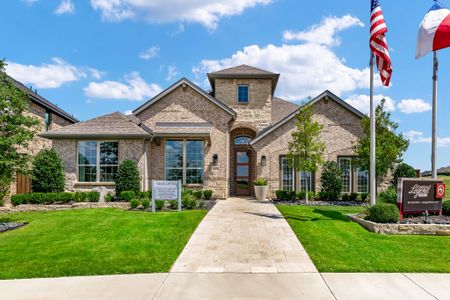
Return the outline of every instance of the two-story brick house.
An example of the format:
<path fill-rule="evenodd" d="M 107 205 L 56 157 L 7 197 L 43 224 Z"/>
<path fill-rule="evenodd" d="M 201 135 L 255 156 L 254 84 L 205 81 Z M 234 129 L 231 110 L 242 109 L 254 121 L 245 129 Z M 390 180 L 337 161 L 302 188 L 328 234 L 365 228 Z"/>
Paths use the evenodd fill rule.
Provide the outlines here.
<path fill-rule="evenodd" d="M 295 173 L 287 164 L 286 157 L 291 134 L 295 127 L 295 116 L 299 109 L 296 104 L 274 97 L 280 75 L 249 66 L 244 65 L 207 74 L 213 91 L 207 92 L 185 78 L 178 81 L 158 95 L 134 110 L 132 115 L 126 116 L 118 112 L 47 132 L 41 135 L 53 140 L 53 146 L 63 159 L 65 164 L 68 190 L 84 189 L 101 186 L 114 188 L 113 177 L 119 164 L 127 158 L 137 162 L 140 171 L 143 190 L 148 189 L 152 179 L 182 180 L 183 184 L 195 188 L 205 188 L 214 190 L 216 196 L 223 198 L 234 195 L 252 195 L 252 181 L 258 177 L 265 177 L 269 182 L 270 194 L 274 194 L 277 189 L 301 189 L 309 185 L 309 190 L 318 190 L 320 174 Z M 327 90 L 312 100 L 316 119 L 323 125 L 322 138 L 326 145 L 325 158 L 339 162 L 345 173 L 344 192 L 368 192 L 368 173 L 358 169 L 355 163 L 355 142 L 364 135 L 360 122 L 364 115 Z"/>

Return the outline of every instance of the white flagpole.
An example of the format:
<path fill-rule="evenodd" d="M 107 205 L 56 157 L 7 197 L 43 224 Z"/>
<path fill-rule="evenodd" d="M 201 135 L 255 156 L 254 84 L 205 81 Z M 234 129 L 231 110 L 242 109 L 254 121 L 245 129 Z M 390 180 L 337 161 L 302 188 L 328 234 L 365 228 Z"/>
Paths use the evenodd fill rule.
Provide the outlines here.
<path fill-rule="evenodd" d="M 437 178 L 437 167 L 436 163 L 437 159 L 437 148 L 436 150 L 437 144 L 437 103 L 438 81 L 438 62 L 437 51 L 434 51 L 433 62 L 433 97 L 432 120 L 432 178 L 435 179 Z"/>
<path fill-rule="evenodd" d="M 371 50 L 370 61 L 370 172 L 369 176 L 370 182 L 370 204 L 375 206 L 376 202 L 376 157 L 376 118 L 374 100 L 374 55 Z"/>

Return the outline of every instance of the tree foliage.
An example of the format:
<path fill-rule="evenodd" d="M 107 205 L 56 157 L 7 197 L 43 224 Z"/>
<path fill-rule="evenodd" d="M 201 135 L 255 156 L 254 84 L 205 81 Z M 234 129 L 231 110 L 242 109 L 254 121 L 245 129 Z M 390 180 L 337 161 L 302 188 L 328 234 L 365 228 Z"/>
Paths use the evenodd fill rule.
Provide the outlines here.
<path fill-rule="evenodd" d="M 384 98 L 376 108 L 376 173 L 377 177 L 382 177 L 387 175 L 389 171 L 393 170 L 396 164 L 400 163 L 403 155 L 409 146 L 409 142 L 403 135 L 396 132 L 398 128 L 398 124 L 391 120 L 391 114 L 385 111 L 384 108 L 385 101 Z M 370 170 L 370 118 L 364 117 L 361 122 L 364 132 L 364 138 L 360 139 L 356 147 L 356 151 L 358 158 L 359 166 L 364 170 Z"/>
<path fill-rule="evenodd" d="M 137 165 L 134 161 L 130 160 L 125 160 L 120 164 L 115 180 L 115 184 L 116 194 L 119 196 L 121 192 L 126 191 L 132 191 L 136 193 L 140 193 L 140 178 L 139 171 Z"/>
<path fill-rule="evenodd" d="M 5 72 L 5 65 L 4 61 L 0 60 L 0 202 L 8 194 L 11 183 L 14 177 L 18 172 L 25 174 L 29 172 L 30 163 L 30 155 L 27 149 L 37 130 L 38 120 L 27 113 L 29 106 L 29 100 L 27 94 L 13 84 L 12 80 Z"/>
<path fill-rule="evenodd" d="M 52 193 L 63 192 L 65 188 L 65 176 L 64 165 L 61 159 L 58 155 L 55 150 L 51 149 L 44 149 L 39 152 L 36 156 L 33 161 L 32 178 L 32 188 L 33 192 Z"/>
<path fill-rule="evenodd" d="M 339 166 L 336 161 L 327 161 L 323 166 L 322 170 L 321 179 L 321 190 L 326 193 L 331 193 L 334 198 L 338 198 L 342 191 L 343 185 L 343 172 Z"/>
<path fill-rule="evenodd" d="M 415 178 L 416 176 L 416 172 L 414 168 L 406 163 L 401 163 L 397 165 L 393 174 L 393 178 L 391 182 L 392 186 L 397 187 L 398 178 Z"/>

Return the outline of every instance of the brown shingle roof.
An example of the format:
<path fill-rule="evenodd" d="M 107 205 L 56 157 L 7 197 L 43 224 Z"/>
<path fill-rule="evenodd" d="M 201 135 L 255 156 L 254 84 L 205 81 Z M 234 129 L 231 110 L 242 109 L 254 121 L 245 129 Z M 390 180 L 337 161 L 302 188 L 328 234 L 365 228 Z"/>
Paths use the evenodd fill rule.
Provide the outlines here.
<path fill-rule="evenodd" d="M 150 129 L 144 126 L 133 116 L 126 116 L 119 112 L 115 112 L 110 114 L 109 114 L 86 121 L 60 128 L 41 134 L 41 136 L 49 139 L 72 138 L 150 138 L 152 134 Z"/>
<path fill-rule="evenodd" d="M 299 108 L 299 106 L 289 101 L 284 100 L 280 98 L 274 97 L 272 100 L 272 109 L 271 118 L 272 124 L 274 124 L 281 120 L 295 111 Z"/>

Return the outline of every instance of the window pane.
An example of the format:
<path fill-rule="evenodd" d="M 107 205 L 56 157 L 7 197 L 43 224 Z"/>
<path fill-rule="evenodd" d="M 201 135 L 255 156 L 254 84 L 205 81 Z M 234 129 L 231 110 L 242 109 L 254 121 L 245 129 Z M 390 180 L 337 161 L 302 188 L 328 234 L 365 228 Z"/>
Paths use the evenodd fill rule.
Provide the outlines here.
<path fill-rule="evenodd" d="M 165 146 L 165 158 L 166 168 L 182 168 L 183 166 L 183 142 L 181 141 L 167 140 Z"/>
<path fill-rule="evenodd" d="M 307 191 L 305 190 L 312 191 L 312 177 L 310 172 L 306 172 L 302 171 L 300 173 L 300 187 L 301 191 Z"/>
<path fill-rule="evenodd" d="M 182 180 L 183 178 L 183 169 L 172 169 L 166 168 L 166 175 L 165 173 L 166 180 L 171 180 L 175 181 L 178 180 Z"/>
<path fill-rule="evenodd" d="M 96 166 L 79 166 L 79 182 L 96 182 Z"/>
<path fill-rule="evenodd" d="M 368 172 L 366 171 L 364 171 L 358 168 L 357 170 L 358 182 L 357 180 L 358 185 L 357 190 L 358 188 L 358 193 L 367 193 L 369 189 L 368 188 Z"/>
<path fill-rule="evenodd" d="M 97 142 L 79 142 L 78 162 L 79 164 L 90 165 L 96 165 L 97 161 Z"/>
<path fill-rule="evenodd" d="M 344 174 L 343 175 L 343 192 L 346 193 L 351 193 L 351 159 L 349 158 L 339 158 L 339 165 Z"/>
<path fill-rule="evenodd" d="M 203 145 L 203 141 L 187 141 L 186 144 L 186 168 L 201 168 L 203 169 L 204 152 Z"/>
<path fill-rule="evenodd" d="M 247 166 L 237 166 L 237 177 L 248 177 L 249 175 L 249 167 Z"/>
<path fill-rule="evenodd" d="M 236 145 L 246 145 L 250 143 L 251 139 L 250 137 L 244 136 L 238 136 L 240 137 L 236 137 L 234 143 Z"/>
<path fill-rule="evenodd" d="M 249 157 L 248 152 L 237 152 L 237 163 L 249 163 Z"/>
<path fill-rule="evenodd" d="M 203 169 L 187 169 L 186 172 L 186 184 L 202 184 L 203 182 Z"/>
<path fill-rule="evenodd" d="M 117 165 L 118 163 L 118 143 L 116 142 L 104 142 L 100 143 L 100 164 L 107 165 Z"/>
<path fill-rule="evenodd" d="M 249 89 L 247 85 L 242 85 L 238 86 L 238 102 L 244 103 L 248 102 L 248 93 Z"/>
<path fill-rule="evenodd" d="M 286 157 L 281 158 L 281 164 L 282 164 L 281 168 L 282 172 L 282 190 L 285 190 L 292 191 L 294 187 L 293 188 L 294 182 L 293 169 L 288 165 L 288 161 Z"/>
<path fill-rule="evenodd" d="M 100 182 L 114 182 L 118 167 L 116 166 L 101 166 L 100 169 Z"/>

